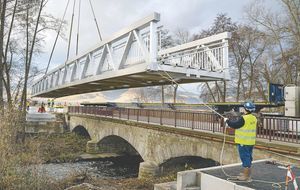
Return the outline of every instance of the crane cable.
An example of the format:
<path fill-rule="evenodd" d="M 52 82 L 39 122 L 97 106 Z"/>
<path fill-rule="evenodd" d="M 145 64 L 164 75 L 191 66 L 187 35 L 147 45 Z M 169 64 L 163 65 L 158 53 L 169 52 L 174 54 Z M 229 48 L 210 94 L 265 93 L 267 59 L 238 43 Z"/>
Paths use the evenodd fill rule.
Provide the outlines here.
<path fill-rule="evenodd" d="M 91 1 L 92 0 L 89 0 L 89 2 L 92 12 L 93 16 L 96 26 L 100 40 L 101 42 L 102 40 L 102 38 L 98 23 L 96 18 L 94 10 L 93 5 Z"/>
<path fill-rule="evenodd" d="M 57 34 L 55 40 L 54 44 L 52 48 L 50 56 L 48 62 L 44 76 L 47 74 L 50 64 L 50 63 L 52 59 L 53 54 L 58 40 L 59 35 L 61 31 L 61 30 L 65 17 L 70 1 L 71 0 L 68 0 L 67 4 L 65 8 L 63 16 L 59 26 Z"/>
<path fill-rule="evenodd" d="M 79 41 L 80 26 L 80 21 L 81 7 L 81 0 L 79 0 L 79 4 L 78 7 L 79 5 L 78 12 L 78 21 L 77 30 L 77 34 L 76 49 L 76 57 L 78 55 Z"/>
<path fill-rule="evenodd" d="M 286 181 L 282 182 L 278 182 L 262 180 L 253 179 L 250 181 L 239 181 L 237 178 L 238 176 L 229 175 L 224 169 L 223 160 L 224 151 L 226 142 L 226 134 L 225 132 L 227 127 L 228 127 L 226 123 L 225 124 L 225 128 L 223 134 L 223 142 L 221 151 L 220 156 L 220 163 L 221 169 L 223 173 L 227 178 L 226 180 L 232 182 L 246 183 L 255 182 L 269 184 L 274 188 L 279 188 L 283 187 L 280 185 L 286 183 Z M 160 76 L 161 76 L 166 79 L 173 83 L 174 83 L 184 90 L 185 92 L 189 93 L 185 88 L 179 85 L 179 84 L 167 71 L 163 70 L 163 69 L 160 64 L 157 64 L 166 75 L 166 76 L 159 72 Z M 216 111 L 210 106 L 205 103 L 202 104 L 218 115 L 224 119 L 225 119 L 225 117 Z M 293 181 L 291 180 L 287 181 L 289 182 Z M 299 178 L 300 178 L 300 177 L 296 177 Z"/>
<path fill-rule="evenodd" d="M 65 65 L 68 59 L 69 59 L 70 51 L 71 42 L 72 36 L 73 24 L 74 20 L 74 16 L 75 8 L 76 0 L 74 0 L 73 7 L 71 22 L 71 25 L 69 35 L 68 43 L 67 58 L 65 63 Z"/>
<path fill-rule="evenodd" d="M 53 46 L 51 52 L 46 69 L 44 75 L 44 76 L 47 75 L 49 68 L 56 46 L 62 27 L 70 2 L 70 0 L 68 0 L 67 4 L 65 8 L 63 16 L 61 20 Z M 74 0 L 73 7 L 71 22 L 71 25 L 69 34 L 68 43 L 67 58 L 65 63 L 66 65 L 68 58 L 69 60 L 71 42 L 72 38 L 72 33 L 74 20 L 74 16 L 75 10 L 76 0 Z M 77 27 L 77 36 L 76 51 L 76 55 L 78 55 L 79 45 L 79 40 L 80 22 L 81 4 L 81 0 L 79 0 L 78 20 Z M 102 41 L 102 38 L 101 33 L 99 27 L 91 0 L 89 0 L 90 7 L 92 12 L 93 16 L 96 26 L 100 41 Z"/>

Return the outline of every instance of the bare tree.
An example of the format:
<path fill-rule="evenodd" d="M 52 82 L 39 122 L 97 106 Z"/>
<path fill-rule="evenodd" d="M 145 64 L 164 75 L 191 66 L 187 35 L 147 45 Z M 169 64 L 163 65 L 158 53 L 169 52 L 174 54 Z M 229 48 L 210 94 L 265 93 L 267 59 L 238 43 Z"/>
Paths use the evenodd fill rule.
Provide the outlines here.
<path fill-rule="evenodd" d="M 263 3 L 259 1 L 256 1 L 249 5 L 246 10 L 248 19 L 250 24 L 254 26 L 259 27 L 267 34 L 267 39 L 270 43 L 269 45 L 273 47 L 277 52 L 275 56 L 274 60 L 278 62 L 282 65 L 281 69 L 282 73 L 280 73 L 284 84 L 296 83 L 297 79 L 297 65 L 299 65 L 299 51 L 296 50 L 299 49 L 299 43 L 297 35 L 297 31 L 299 28 L 299 16 L 298 21 L 293 18 L 294 12 L 294 7 L 298 12 L 298 16 L 299 14 L 299 1 L 297 6 L 297 1 L 289 0 L 282 0 L 283 4 L 287 7 L 283 12 L 288 14 L 282 14 L 278 12 L 267 9 Z M 288 6 L 296 6 L 289 9 Z M 289 14 L 291 10 L 293 13 Z"/>
<path fill-rule="evenodd" d="M 3 67 L 3 59 L 2 55 L 4 42 L 4 28 L 5 22 L 6 8 L 7 0 L 4 0 L 0 3 L 1 7 L 1 12 L 0 17 L 1 15 L 0 22 L 1 23 L 0 30 L 0 50 L 1 54 L 0 59 L 0 109 L 3 114 L 4 108 L 3 89 L 3 87 L 4 72 Z M 3 115 L 2 113 L 1 115 Z"/>
<path fill-rule="evenodd" d="M 159 42 L 161 50 L 162 49 L 166 49 L 174 46 L 175 44 L 173 37 L 169 34 L 169 30 L 165 29 L 161 29 L 159 35 L 160 33 L 159 38 Z"/>
<path fill-rule="evenodd" d="M 298 0 L 281 0 L 281 1 L 284 6 L 285 11 L 286 9 L 288 20 L 287 25 L 288 25 L 287 29 L 290 34 L 292 34 L 293 38 L 294 38 L 293 45 L 297 53 L 296 53 L 299 57 L 300 55 L 300 11 L 300 1 Z M 297 78 L 296 82 L 299 87 L 300 85 L 300 61 L 298 56 L 297 67 L 296 65 L 297 71 Z"/>
<path fill-rule="evenodd" d="M 174 32 L 174 40 L 177 45 L 180 45 L 191 41 L 192 40 L 192 36 L 191 36 L 189 31 L 185 29 L 181 28 L 177 28 Z"/>
<path fill-rule="evenodd" d="M 48 0 L 25 1 L 17 0 L 11 0 L 7 2 L 4 29 L 4 42 L 2 48 L 3 55 L 1 58 L 3 59 L 2 63 L 4 72 L 3 82 L 5 89 L 7 102 L 9 107 L 12 107 L 14 102 L 21 97 L 21 107 L 25 108 L 27 96 L 27 88 L 32 77 L 36 75 L 37 73 L 36 69 L 31 69 L 37 67 L 31 67 L 34 63 L 34 57 L 40 54 L 43 46 L 43 41 L 44 37 L 43 32 L 46 30 L 56 30 L 61 22 L 59 20 L 48 14 L 40 14 Z M 22 90 L 22 92 L 18 91 Z M 17 96 L 19 97 L 12 97 Z"/>
<path fill-rule="evenodd" d="M 18 0 L 15 0 L 12 13 L 11 20 L 6 41 L 6 45 L 5 46 L 3 59 L 4 61 L 3 65 L 6 78 L 3 78 L 3 82 L 6 90 L 7 100 L 8 107 L 11 108 L 12 106 L 12 97 L 11 93 L 10 72 L 13 62 L 13 57 L 15 53 L 14 51 L 16 47 L 16 43 L 11 44 L 11 36 L 17 10 L 17 8 Z M 8 54 L 10 51 L 10 58 L 8 58 Z M 2 51 L 4 50 L 0 51 L 0 52 L 4 52 Z"/>

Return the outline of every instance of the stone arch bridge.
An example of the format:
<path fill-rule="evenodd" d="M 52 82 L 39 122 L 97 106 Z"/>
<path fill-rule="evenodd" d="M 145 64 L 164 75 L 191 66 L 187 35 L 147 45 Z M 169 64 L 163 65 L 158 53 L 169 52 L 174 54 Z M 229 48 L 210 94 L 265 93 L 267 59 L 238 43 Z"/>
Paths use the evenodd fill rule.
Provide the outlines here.
<path fill-rule="evenodd" d="M 141 123 L 128 120 L 123 120 L 92 115 L 68 113 L 68 119 L 70 130 L 79 133 L 90 136 L 91 140 L 87 144 L 87 153 L 126 153 L 132 155 L 139 154 L 144 161 L 140 163 L 139 170 L 139 177 L 142 178 L 153 175 L 158 175 L 160 172 L 160 165 L 173 158 L 185 156 L 196 156 L 214 160 L 218 162 L 220 158 L 220 154 L 223 142 L 223 134 L 210 133 L 199 131 L 145 123 Z M 254 159 L 276 158 L 280 160 L 291 161 L 295 163 L 300 161 L 282 157 L 275 153 L 269 151 L 265 151 L 268 146 L 271 150 L 269 143 L 259 142 L 260 146 L 255 149 Z M 240 162 L 237 152 L 236 147 L 232 142 L 233 138 L 228 136 L 223 158 L 223 163 L 227 164 Z M 299 148 L 280 145 L 282 148 L 297 152 Z"/>

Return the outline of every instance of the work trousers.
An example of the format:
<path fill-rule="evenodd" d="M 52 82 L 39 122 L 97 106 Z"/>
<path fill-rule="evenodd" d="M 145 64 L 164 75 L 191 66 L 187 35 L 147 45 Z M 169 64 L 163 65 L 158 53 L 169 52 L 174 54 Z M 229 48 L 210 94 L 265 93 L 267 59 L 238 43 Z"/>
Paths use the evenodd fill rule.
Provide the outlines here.
<path fill-rule="evenodd" d="M 249 168 L 251 167 L 253 158 L 252 159 L 253 147 L 255 146 L 251 145 L 244 145 L 238 144 L 237 147 L 238 145 L 238 150 L 240 158 L 242 162 L 242 166 L 245 168 Z"/>

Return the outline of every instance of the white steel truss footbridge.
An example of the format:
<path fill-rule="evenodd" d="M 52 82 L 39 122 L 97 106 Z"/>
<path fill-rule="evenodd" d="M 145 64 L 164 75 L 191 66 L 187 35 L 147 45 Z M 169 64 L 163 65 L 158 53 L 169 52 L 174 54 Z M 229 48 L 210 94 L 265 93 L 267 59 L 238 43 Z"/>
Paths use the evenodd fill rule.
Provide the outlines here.
<path fill-rule="evenodd" d="M 163 50 L 160 49 L 161 35 L 161 30 L 159 26 L 160 16 L 158 13 L 153 13 L 147 17 L 118 32 L 109 38 L 104 40 L 94 47 L 84 53 L 69 60 L 64 64 L 53 70 L 35 82 L 32 87 L 32 96 L 37 97 L 45 97 L 54 98 L 85 93 L 128 88 L 164 85 L 175 83 L 187 83 L 226 80 L 230 79 L 228 67 L 228 39 L 230 39 L 230 33 L 226 32 L 215 35 Z"/>

